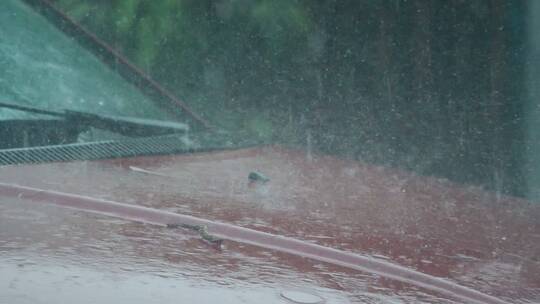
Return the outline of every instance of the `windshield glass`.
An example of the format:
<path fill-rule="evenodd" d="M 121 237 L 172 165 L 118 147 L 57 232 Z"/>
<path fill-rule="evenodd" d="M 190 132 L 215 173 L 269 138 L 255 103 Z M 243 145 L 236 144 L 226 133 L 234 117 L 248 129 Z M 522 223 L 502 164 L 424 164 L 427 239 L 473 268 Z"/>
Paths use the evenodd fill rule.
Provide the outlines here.
<path fill-rule="evenodd" d="M 42 109 L 54 110 L 69 109 L 101 114 L 131 116 L 163 119 L 168 117 L 167 112 L 158 107 L 135 87 L 124 80 L 113 70 L 108 67 L 70 37 L 64 34 L 45 18 L 22 2 L 17 0 L 7 0 L 0 3 L 0 101 L 38 107 Z M 0 108 L 0 119 L 27 118 L 36 116 L 23 112 Z"/>
<path fill-rule="evenodd" d="M 118 2 L 58 1 L 56 5 L 72 18 L 118 50 L 174 95 L 182 97 L 197 113 L 201 113 L 219 129 L 238 132 L 264 141 L 313 148 L 318 151 L 413 170 L 421 174 L 442 176 L 462 182 L 485 185 L 498 191 L 524 195 L 533 189 L 526 184 L 532 180 L 540 180 L 528 167 L 536 163 L 535 119 L 528 114 L 534 109 L 527 84 L 536 81 L 535 65 L 526 65 L 533 51 L 534 26 L 527 27 L 528 18 L 526 4 L 492 5 L 485 1 L 456 5 L 439 3 L 425 6 L 399 1 L 383 4 L 367 3 L 350 5 L 336 1 L 314 4 L 297 1 L 224 1 L 217 3 L 172 1 L 165 3 L 137 1 Z M 99 86 L 75 101 L 64 94 L 62 100 L 80 102 L 92 97 L 92 102 L 101 103 L 116 111 L 123 98 L 111 98 L 119 85 Z M 93 81 L 110 82 L 103 77 L 87 77 Z M 124 104 L 126 112 L 142 109 Z M 77 80 L 70 90 L 81 86 Z"/>

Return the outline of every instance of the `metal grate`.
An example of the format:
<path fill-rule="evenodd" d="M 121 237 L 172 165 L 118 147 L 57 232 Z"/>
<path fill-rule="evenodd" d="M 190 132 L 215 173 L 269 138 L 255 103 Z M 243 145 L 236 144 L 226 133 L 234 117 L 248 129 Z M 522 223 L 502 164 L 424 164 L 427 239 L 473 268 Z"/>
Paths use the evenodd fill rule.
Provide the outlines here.
<path fill-rule="evenodd" d="M 167 135 L 161 136 L 93 142 L 59 145 L 22 148 L 0 150 L 0 165 L 9 165 L 33 163 L 60 162 L 79 160 L 93 160 L 135 156 L 150 155 L 168 154 L 193 151 L 193 148 L 184 135 Z"/>

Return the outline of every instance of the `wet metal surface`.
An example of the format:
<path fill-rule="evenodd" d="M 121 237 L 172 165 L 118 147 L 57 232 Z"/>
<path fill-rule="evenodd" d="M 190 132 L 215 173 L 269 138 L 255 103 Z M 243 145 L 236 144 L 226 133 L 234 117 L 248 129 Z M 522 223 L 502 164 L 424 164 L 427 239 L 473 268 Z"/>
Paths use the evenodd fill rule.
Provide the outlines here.
<path fill-rule="evenodd" d="M 363 271 L 417 286 L 469 302 L 482 303 L 504 303 L 504 302 L 469 288 L 404 267 L 396 265 L 384 260 L 359 255 L 279 235 L 271 234 L 241 227 L 155 209 L 133 205 L 97 199 L 47 190 L 0 183 L 0 194 L 13 197 L 65 207 L 74 208 L 78 210 L 117 217 L 124 219 L 168 227 L 188 228 L 198 234 L 199 238 L 221 252 L 223 240 L 229 240 L 290 254 L 356 270 Z M 215 246 L 214 240 L 219 240 L 219 245 Z M 208 229 L 212 230 L 215 235 L 210 235 Z"/>
<path fill-rule="evenodd" d="M 255 286 L 231 286 L 216 284 L 210 284 L 172 275 L 162 276 L 127 270 L 96 269 L 88 266 L 65 263 L 53 263 L 49 260 L 29 259 L 22 261 L 15 259 L 3 259 L 0 265 L 0 291 L 0 303 L 150 303 L 252 303 L 256 302 L 265 303 L 288 303 L 278 297 L 278 293 L 274 288 L 261 285 Z M 337 296 L 331 291 L 321 289 L 317 292 L 328 294 L 330 303 L 337 303 L 346 302 L 346 298 Z"/>
<path fill-rule="evenodd" d="M 497 196 L 479 189 L 393 170 L 325 157 L 308 160 L 302 152 L 271 148 L 192 155 L 10 167 L 0 167 L 0 182 L 83 195 L 189 215 L 289 237 L 397 264 L 460 284 L 513 303 L 533 303 L 540 301 L 540 222 L 540 207 L 518 199 Z M 3 261 L 19 257 L 60 265 L 66 262 L 88 265 L 98 271 L 112 267 L 128 267 L 129 273 L 156 276 L 179 276 L 214 286 L 271 288 L 278 296 L 284 286 L 331 291 L 329 297 L 359 303 L 379 303 L 454 302 L 435 292 L 371 274 L 235 242 L 226 243 L 224 252 L 216 252 L 201 242 L 194 233 L 173 231 L 158 227 L 34 203 L 21 199 L 3 197 L 0 203 L 0 257 Z M 249 187 L 247 177 L 254 170 L 270 177 L 270 182 Z"/>

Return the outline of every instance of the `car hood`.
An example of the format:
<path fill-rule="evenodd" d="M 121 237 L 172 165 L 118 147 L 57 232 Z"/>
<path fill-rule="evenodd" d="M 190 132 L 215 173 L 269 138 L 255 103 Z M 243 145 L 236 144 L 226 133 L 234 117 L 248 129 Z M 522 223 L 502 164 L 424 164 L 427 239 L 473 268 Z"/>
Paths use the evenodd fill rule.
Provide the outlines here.
<path fill-rule="evenodd" d="M 398 170 L 325 156 L 313 156 L 302 151 L 274 146 L 183 155 L 141 157 L 109 160 L 0 167 L 0 290 L 9 302 L 66 302 L 121 302 L 170 303 L 179 301 L 288 303 L 287 297 L 298 301 L 335 303 L 342 302 L 371 303 L 401 302 L 452 303 L 456 301 L 486 303 L 528 303 L 540 300 L 540 207 L 527 201 L 432 177 L 425 177 Z M 164 228 L 166 223 L 175 219 L 207 223 L 210 232 L 226 239 L 219 250 L 200 239 L 200 235 L 190 230 Z M 250 172 L 259 172 L 270 178 L 268 182 L 248 182 Z"/>

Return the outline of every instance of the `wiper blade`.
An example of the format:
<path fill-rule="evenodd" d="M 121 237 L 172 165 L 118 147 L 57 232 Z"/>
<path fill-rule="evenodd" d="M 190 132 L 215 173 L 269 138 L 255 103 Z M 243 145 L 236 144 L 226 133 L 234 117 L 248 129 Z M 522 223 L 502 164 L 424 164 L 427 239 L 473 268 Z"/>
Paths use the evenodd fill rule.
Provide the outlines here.
<path fill-rule="evenodd" d="M 61 112 L 47 110 L 29 106 L 24 106 L 15 104 L 0 102 L 0 108 L 8 108 L 29 113 L 46 115 L 63 118 L 68 124 L 79 129 L 83 129 L 89 127 L 105 130 L 129 137 L 136 137 L 162 135 L 178 133 L 184 133 L 189 130 L 188 125 L 181 123 L 129 117 L 117 116 L 112 116 L 69 110 L 65 110 Z"/>
<path fill-rule="evenodd" d="M 163 135 L 177 133 L 184 133 L 189 129 L 186 124 L 174 122 L 129 117 L 109 116 L 83 112 L 67 110 L 64 113 L 66 119 L 71 122 L 117 133 L 125 136 L 134 137 L 148 136 Z"/>
<path fill-rule="evenodd" d="M 25 112 L 29 113 L 38 114 L 50 115 L 51 116 L 60 117 L 64 116 L 64 114 L 59 112 L 51 111 L 29 106 L 24 106 L 15 104 L 0 102 L 0 108 L 7 108 Z"/>

